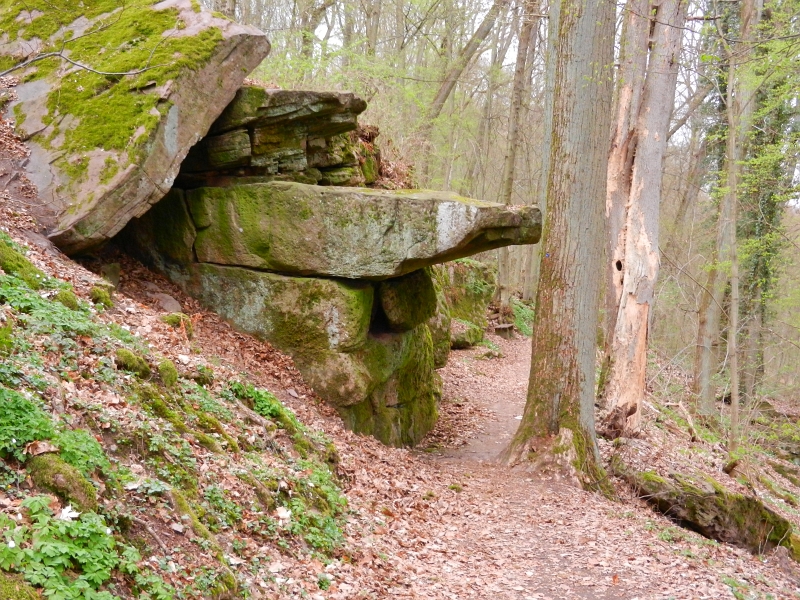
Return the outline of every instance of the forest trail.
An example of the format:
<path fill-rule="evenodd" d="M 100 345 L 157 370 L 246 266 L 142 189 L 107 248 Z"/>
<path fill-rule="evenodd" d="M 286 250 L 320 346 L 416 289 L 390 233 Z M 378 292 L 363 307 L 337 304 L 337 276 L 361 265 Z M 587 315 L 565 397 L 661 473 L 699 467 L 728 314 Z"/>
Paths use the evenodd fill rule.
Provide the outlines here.
<path fill-rule="evenodd" d="M 450 440 L 450 446 L 417 454 L 420 460 L 460 490 L 450 504 L 446 518 L 432 520 L 427 532 L 436 543 L 429 547 L 441 566 L 436 576 L 418 576 L 412 583 L 420 598 L 562 599 L 583 598 L 731 598 L 733 593 L 722 579 L 755 581 L 756 559 L 743 550 L 714 544 L 693 533 L 679 529 L 638 499 L 628 497 L 623 505 L 549 479 L 536 479 L 526 472 L 502 467 L 493 461 L 516 431 L 525 402 L 530 360 L 530 340 L 519 336 L 513 340 L 489 337 L 501 349 L 502 357 L 485 359 L 486 347 L 454 352 L 442 373 L 445 384 L 442 423 L 432 437 Z"/>

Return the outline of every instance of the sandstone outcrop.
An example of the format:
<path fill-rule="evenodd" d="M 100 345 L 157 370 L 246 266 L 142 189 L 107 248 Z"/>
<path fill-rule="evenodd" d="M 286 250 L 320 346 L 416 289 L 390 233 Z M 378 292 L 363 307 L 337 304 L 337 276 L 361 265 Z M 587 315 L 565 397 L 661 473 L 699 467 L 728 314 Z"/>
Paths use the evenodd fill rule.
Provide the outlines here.
<path fill-rule="evenodd" d="M 264 34 L 251 27 L 239 25 L 202 8 L 195 0 L 133 0 L 123 3 L 107 0 L 78 3 L 66 0 L 33 0 L 23 3 L 7 2 L 0 5 L 0 71 L 28 60 L 31 64 L 13 72 L 24 81 L 16 88 L 18 99 L 9 106 L 19 133 L 25 137 L 32 153 L 24 167 L 28 177 L 37 185 L 43 206 L 40 216 L 55 244 L 72 255 L 99 245 L 119 232 L 131 218 L 140 216 L 169 191 L 190 148 L 202 138 L 239 89 L 245 76 L 267 56 L 270 46 Z M 44 54 L 61 52 L 69 61 L 57 55 L 38 61 Z"/>
<path fill-rule="evenodd" d="M 132 220 L 120 238 L 134 251 L 236 327 L 268 341 L 292 357 L 309 385 L 338 411 L 348 428 L 372 435 L 390 445 L 415 445 L 435 425 L 442 384 L 435 369 L 445 364 L 451 343 L 451 310 L 480 322 L 477 313 L 486 310 L 486 273 L 469 262 L 434 274 L 432 265 L 503 245 L 538 242 L 542 218 L 537 207 L 510 207 L 427 190 L 395 191 L 307 184 L 333 181 L 332 174 L 351 168 L 352 182 L 363 183 L 373 169 L 345 129 L 354 127 L 364 103 L 351 95 L 243 89 L 210 130 L 212 134 L 191 151 L 174 188 L 143 217 Z M 475 288 L 462 298 L 453 287 L 462 283 Z M 486 323 L 471 326 L 481 335 Z"/>
<path fill-rule="evenodd" d="M 400 276 L 427 266 L 505 245 L 532 243 L 538 240 L 541 232 L 541 215 L 537 207 L 512 207 L 460 197 L 450 193 L 428 191 L 394 192 L 379 190 L 305 185 L 292 182 L 271 183 L 199 188 L 187 192 L 187 201 L 198 231 L 195 249 L 199 261 L 306 275 L 320 275 L 359 279 L 382 279 Z"/>

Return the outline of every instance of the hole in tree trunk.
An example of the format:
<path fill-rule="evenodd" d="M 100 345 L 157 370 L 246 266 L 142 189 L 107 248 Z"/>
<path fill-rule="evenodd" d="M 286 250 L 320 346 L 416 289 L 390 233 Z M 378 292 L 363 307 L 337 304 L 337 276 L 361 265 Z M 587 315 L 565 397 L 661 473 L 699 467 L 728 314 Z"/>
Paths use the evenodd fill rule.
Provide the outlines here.
<path fill-rule="evenodd" d="M 615 264 L 616 268 L 618 271 L 622 271 L 623 266 L 621 261 L 619 260 L 617 260 Z"/>

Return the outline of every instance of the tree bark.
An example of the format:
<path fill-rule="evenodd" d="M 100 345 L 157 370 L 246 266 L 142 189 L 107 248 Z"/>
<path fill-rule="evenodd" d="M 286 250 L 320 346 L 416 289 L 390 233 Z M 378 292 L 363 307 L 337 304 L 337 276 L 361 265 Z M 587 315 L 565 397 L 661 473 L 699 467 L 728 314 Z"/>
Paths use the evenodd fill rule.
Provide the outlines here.
<path fill-rule="evenodd" d="M 519 429 L 502 458 L 506 463 L 533 462 L 535 468 L 553 468 L 576 484 L 593 488 L 602 487 L 594 427 L 594 369 L 603 232 L 603 210 L 612 88 L 614 4 L 597 0 L 555 0 L 550 11 L 550 44 L 547 56 L 543 158 L 546 184 L 542 190 L 548 209 L 543 239 L 544 255 L 533 329 L 533 354 L 527 403 Z"/>
<path fill-rule="evenodd" d="M 626 89 L 625 83 L 620 98 L 629 109 L 638 104 L 635 120 L 628 115 L 618 114 L 618 125 L 627 126 L 634 124 L 622 143 L 629 151 L 622 163 L 615 161 L 609 165 L 609 191 L 606 211 L 615 227 L 619 224 L 618 217 L 625 217 L 620 230 L 610 229 L 609 241 L 613 243 L 612 262 L 608 267 L 616 305 L 608 307 L 610 321 L 614 326 L 608 341 L 609 373 L 605 395 L 608 412 L 602 422 L 602 432 L 610 437 L 635 433 L 639 427 L 645 384 L 650 317 L 660 262 L 658 246 L 663 163 L 678 71 L 678 60 L 687 5 L 684 0 L 655 0 L 646 10 L 653 20 L 645 25 L 645 32 L 653 32 L 642 40 L 638 21 L 632 42 L 643 43 L 640 47 L 631 46 L 631 52 L 648 54 L 646 77 L 643 82 L 634 82 L 641 87 L 641 92 Z M 610 171 L 621 166 L 627 170 L 620 172 Z"/>
<path fill-rule="evenodd" d="M 500 201 L 504 204 L 509 205 L 513 203 L 512 199 L 516 160 L 520 129 L 519 124 L 523 101 L 523 92 L 527 86 L 525 76 L 527 72 L 526 64 L 533 38 L 533 33 L 537 18 L 538 0 L 526 0 L 524 4 L 522 22 L 519 36 L 517 53 L 512 90 L 511 105 L 509 115 L 508 135 L 501 186 Z M 498 257 L 498 299 L 501 309 L 509 306 L 512 293 L 513 278 L 511 272 L 509 248 L 504 247 L 499 250 Z"/>
<path fill-rule="evenodd" d="M 737 193 L 742 161 L 745 155 L 745 145 L 755 109 L 755 91 L 751 77 L 747 77 L 747 73 L 751 68 L 750 59 L 753 53 L 751 43 L 759 22 L 763 4 L 761 0 L 744 0 L 741 4 L 739 41 L 734 48 L 725 44 L 729 66 L 726 100 L 726 111 L 728 130 L 726 144 L 725 192 L 721 201 L 715 251 L 709 272 L 707 283 L 702 294 L 698 323 L 697 349 L 695 356 L 693 388 L 698 398 L 698 411 L 705 416 L 714 416 L 714 390 L 710 384 L 715 364 L 712 347 L 718 339 L 723 297 L 729 279 L 720 267 L 720 261 L 731 261 L 732 270 L 736 268 L 735 287 L 735 305 L 733 295 L 729 318 L 728 351 L 738 351 L 735 323 L 738 328 L 738 265 L 736 243 L 736 229 Z M 731 355 L 731 369 L 732 401 L 736 401 L 738 409 L 738 356 Z M 732 387 L 736 378 L 736 389 Z"/>

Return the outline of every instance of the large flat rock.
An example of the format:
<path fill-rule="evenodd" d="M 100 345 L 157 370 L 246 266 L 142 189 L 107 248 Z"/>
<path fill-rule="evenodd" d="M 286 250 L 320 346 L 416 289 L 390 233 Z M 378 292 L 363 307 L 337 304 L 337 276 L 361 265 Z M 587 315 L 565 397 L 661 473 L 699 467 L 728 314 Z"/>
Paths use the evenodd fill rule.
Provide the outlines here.
<path fill-rule="evenodd" d="M 378 280 L 400 276 L 424 267 L 507 245 L 537 243 L 541 234 L 541 213 L 537 207 L 510 206 L 468 199 L 451 193 L 428 191 L 391 191 L 307 185 L 289 182 L 268 183 L 196 189 L 187 192 L 188 205 L 197 230 L 195 249 L 197 261 L 288 273 Z"/>
<path fill-rule="evenodd" d="M 16 88 L 19 99 L 10 105 L 10 112 L 31 148 L 31 157 L 24 167 L 30 179 L 37 185 L 41 201 L 39 216 L 47 227 L 52 240 L 71 255 L 101 244 L 121 230 L 130 219 L 142 215 L 169 190 L 189 149 L 202 138 L 233 98 L 247 74 L 267 56 L 270 46 L 264 34 L 253 28 L 236 24 L 200 7 L 196 0 L 130 0 L 124 3 L 113 0 L 34 0 L 0 4 L 0 69 L 62 48 L 72 62 L 56 56 L 31 63 L 27 68 L 13 72 L 25 81 Z M 76 62 L 101 73 L 76 66 Z"/>

